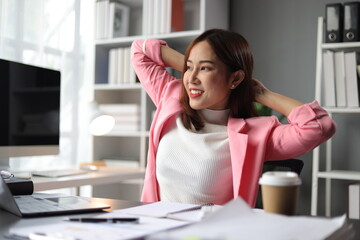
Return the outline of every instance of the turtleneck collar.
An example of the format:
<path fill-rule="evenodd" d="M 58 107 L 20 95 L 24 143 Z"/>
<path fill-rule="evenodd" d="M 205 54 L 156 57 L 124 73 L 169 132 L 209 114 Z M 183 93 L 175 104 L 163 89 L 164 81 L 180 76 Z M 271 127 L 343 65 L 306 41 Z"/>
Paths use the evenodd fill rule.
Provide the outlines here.
<path fill-rule="evenodd" d="M 205 109 L 201 109 L 203 110 L 199 110 L 200 115 L 204 118 L 205 122 L 213 124 L 222 125 L 227 125 L 230 109 L 220 110 L 215 110 Z"/>

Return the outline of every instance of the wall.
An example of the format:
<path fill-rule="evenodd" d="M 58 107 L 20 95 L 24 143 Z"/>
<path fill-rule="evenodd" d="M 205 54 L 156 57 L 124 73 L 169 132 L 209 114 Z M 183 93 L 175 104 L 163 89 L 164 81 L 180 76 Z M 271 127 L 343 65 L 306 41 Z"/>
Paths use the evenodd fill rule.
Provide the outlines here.
<path fill-rule="evenodd" d="M 326 3 L 342 2 L 346 1 L 306 0 L 273 0 L 269 1 L 251 0 L 231 0 L 231 29 L 240 33 L 248 40 L 253 50 L 255 61 L 254 77 L 259 79 L 270 89 L 276 92 L 284 94 L 308 103 L 314 99 L 317 24 L 317 16 L 325 16 L 325 7 Z M 354 143 L 360 141 L 360 118 L 359 114 L 333 115 L 339 129 L 333 139 L 333 167 L 337 169 L 350 169 L 360 171 L 359 156 L 360 150 Z M 303 185 L 301 190 L 300 209 L 300 214 L 310 214 L 311 197 L 312 153 L 299 157 L 306 162 L 302 173 Z M 337 181 L 332 181 L 335 189 L 332 193 L 333 208 L 332 215 L 343 214 L 346 210 L 346 187 L 347 181 Z M 324 215 L 323 193 L 320 193 L 319 215 Z M 323 179 L 320 186 L 323 190 Z M 346 138 L 350 141 L 342 141 Z"/>

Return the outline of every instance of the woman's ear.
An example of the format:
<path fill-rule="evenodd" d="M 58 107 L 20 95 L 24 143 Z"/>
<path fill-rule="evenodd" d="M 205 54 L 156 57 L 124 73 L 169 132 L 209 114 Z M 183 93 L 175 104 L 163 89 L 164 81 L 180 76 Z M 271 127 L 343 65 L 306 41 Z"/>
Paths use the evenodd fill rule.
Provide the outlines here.
<path fill-rule="evenodd" d="M 237 71 L 232 73 L 231 78 L 231 89 L 234 89 L 244 80 L 245 76 L 245 72 L 243 70 L 239 70 Z"/>

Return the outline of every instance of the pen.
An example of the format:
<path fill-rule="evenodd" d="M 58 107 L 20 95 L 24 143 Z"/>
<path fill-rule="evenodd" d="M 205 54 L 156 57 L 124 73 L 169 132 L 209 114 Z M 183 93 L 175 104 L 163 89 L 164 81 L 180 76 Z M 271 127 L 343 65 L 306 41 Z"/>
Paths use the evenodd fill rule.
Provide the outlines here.
<path fill-rule="evenodd" d="M 136 218 L 129 217 L 126 217 L 122 218 L 69 218 L 65 220 L 75 222 L 95 223 L 103 223 L 101 222 L 110 223 L 138 223 L 140 219 Z"/>
<path fill-rule="evenodd" d="M 167 215 L 176 214 L 190 211 L 199 210 L 206 206 L 212 206 L 215 204 L 211 203 L 207 203 L 203 204 L 197 205 L 193 207 L 180 210 L 167 213 Z"/>
<path fill-rule="evenodd" d="M 39 233 L 30 233 L 27 239 L 32 240 L 80 240 L 77 238 L 72 237 L 68 236 L 65 236 L 60 233 L 51 234 Z"/>

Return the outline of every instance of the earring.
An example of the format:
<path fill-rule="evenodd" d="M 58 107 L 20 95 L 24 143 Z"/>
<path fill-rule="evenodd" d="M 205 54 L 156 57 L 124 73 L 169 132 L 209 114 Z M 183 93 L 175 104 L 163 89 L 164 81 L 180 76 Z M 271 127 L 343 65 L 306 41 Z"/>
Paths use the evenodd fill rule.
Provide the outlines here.
<path fill-rule="evenodd" d="M 235 87 L 234 83 L 233 85 L 232 83 L 231 88 L 234 89 Z"/>

